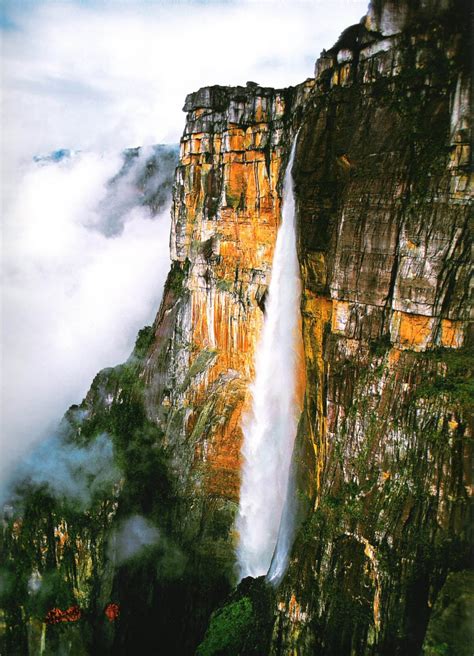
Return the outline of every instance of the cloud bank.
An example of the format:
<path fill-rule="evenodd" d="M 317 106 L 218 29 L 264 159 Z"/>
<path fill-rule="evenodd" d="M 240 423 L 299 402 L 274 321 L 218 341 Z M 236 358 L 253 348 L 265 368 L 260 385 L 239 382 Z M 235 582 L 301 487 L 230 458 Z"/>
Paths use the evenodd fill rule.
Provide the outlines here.
<path fill-rule="evenodd" d="M 137 330 L 154 319 L 168 266 L 169 208 L 162 205 L 156 221 L 150 221 L 149 209 L 141 206 L 142 192 L 130 175 L 112 190 L 108 183 L 122 167 L 122 148 L 163 143 L 177 143 L 185 122 L 181 111 L 186 94 L 208 84 L 244 84 L 247 80 L 278 87 L 296 84 L 313 74 L 314 61 L 323 47 L 331 47 L 342 30 L 365 14 L 366 0 L 185 2 L 79 0 L 75 1 L 4 0 L 0 17 L 2 44 L 2 126 L 1 161 L 3 233 L 2 342 L 2 466 L 8 468 L 35 442 L 47 435 L 69 405 L 82 399 L 96 371 L 124 360 L 130 353 Z M 60 149 L 72 149 L 57 161 L 31 158 Z"/>
<path fill-rule="evenodd" d="M 74 153 L 58 162 L 50 159 L 34 162 L 24 168 L 21 182 L 4 215 L 4 244 L 2 300 L 3 311 L 2 360 L 2 466 L 8 468 L 27 446 L 54 431 L 54 426 L 70 404 L 81 401 L 96 372 L 106 366 L 112 366 L 126 359 L 131 351 L 137 331 L 154 318 L 169 265 L 170 199 L 153 221 L 149 207 L 142 205 L 144 192 L 134 184 L 137 172 L 146 165 L 147 150 L 113 185 L 107 184 L 122 168 L 122 156 L 113 154 Z"/>
<path fill-rule="evenodd" d="M 313 75 L 314 63 L 322 48 L 332 46 L 341 31 L 366 13 L 367 0 L 324 0 L 256 2 L 145 2 L 20 2 L 7 0 L 8 18 L 15 26 L 3 33 L 4 113 L 8 129 L 3 148 L 14 157 L 67 147 L 82 149 L 117 149 L 144 144 L 177 142 L 183 128 L 182 108 L 186 94 L 208 84 L 243 84 L 250 79 L 264 85 L 279 87 L 296 84 Z"/>

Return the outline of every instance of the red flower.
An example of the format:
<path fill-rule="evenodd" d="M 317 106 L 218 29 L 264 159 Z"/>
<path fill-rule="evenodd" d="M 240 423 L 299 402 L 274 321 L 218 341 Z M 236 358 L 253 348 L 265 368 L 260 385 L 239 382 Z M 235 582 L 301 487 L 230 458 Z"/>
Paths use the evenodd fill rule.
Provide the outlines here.
<path fill-rule="evenodd" d="M 120 608 L 118 604 L 114 603 L 109 603 L 104 610 L 105 614 L 110 622 L 113 622 L 119 617 L 120 613 Z"/>
<path fill-rule="evenodd" d="M 60 609 L 56 608 L 51 609 L 47 614 L 45 619 L 46 623 L 51 624 L 56 624 L 62 622 L 73 622 L 78 621 L 81 617 L 81 611 L 78 605 L 74 605 L 65 610 Z"/>

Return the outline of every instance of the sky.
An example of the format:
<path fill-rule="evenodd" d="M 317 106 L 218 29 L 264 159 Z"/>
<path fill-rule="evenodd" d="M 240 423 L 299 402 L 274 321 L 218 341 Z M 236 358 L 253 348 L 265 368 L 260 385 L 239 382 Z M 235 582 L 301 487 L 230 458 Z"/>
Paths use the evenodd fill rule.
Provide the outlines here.
<path fill-rule="evenodd" d="M 138 328 L 154 320 L 168 266 L 169 207 L 152 221 L 145 211 L 127 200 L 123 232 L 110 237 L 97 229 L 107 193 L 107 182 L 120 168 L 123 148 L 178 142 L 184 126 L 183 106 L 186 94 L 210 84 L 236 85 L 252 80 L 266 86 L 282 87 L 296 84 L 313 75 L 314 63 L 321 50 L 332 46 L 343 29 L 359 20 L 367 8 L 367 0 L 260 1 L 195 2 L 138 0 L 81 0 L 62 1 L 4 0 L 0 1 L 1 75 L 1 124 L 0 134 L 2 198 L 2 450 L 3 474 L 37 441 L 47 438 L 69 404 L 82 400 L 96 371 L 124 360 L 130 352 Z M 75 151 L 61 162 L 33 161 L 33 157 L 62 148 Z M 127 186 L 121 195 L 134 193 Z"/>
<path fill-rule="evenodd" d="M 275 87 L 296 84 L 313 75 L 314 63 L 322 48 L 331 46 L 345 27 L 359 20 L 365 12 L 367 0 L 319 0 L 276 2 L 171 2 L 133 1 L 32 2 L 3 0 L 2 32 L 4 121 L 8 128 L 4 134 L 4 149 L 9 157 L 63 148 L 112 148 L 178 140 L 183 128 L 182 108 L 186 94 L 208 84 L 244 84 L 248 80 Z"/>

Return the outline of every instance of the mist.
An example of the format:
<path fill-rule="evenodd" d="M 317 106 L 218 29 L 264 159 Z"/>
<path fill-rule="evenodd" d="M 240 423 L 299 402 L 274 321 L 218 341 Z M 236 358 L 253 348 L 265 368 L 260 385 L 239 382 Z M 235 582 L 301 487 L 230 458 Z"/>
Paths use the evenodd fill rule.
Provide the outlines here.
<path fill-rule="evenodd" d="M 154 565 L 162 578 L 177 578 L 182 575 L 186 562 L 185 558 L 180 549 L 149 520 L 140 515 L 132 515 L 121 522 L 112 530 L 108 543 L 108 557 L 115 566 L 119 566 L 132 559 L 142 557 L 151 551 Z"/>
<path fill-rule="evenodd" d="M 11 197 L 4 216 L 3 301 L 2 466 L 7 469 L 32 444 L 50 435 L 68 406 L 81 401 L 97 371 L 125 360 L 129 356 L 138 329 L 154 320 L 169 267 L 169 240 L 171 185 L 175 162 L 168 161 L 145 180 L 143 174 L 154 151 L 146 148 L 132 157 L 116 153 L 103 154 L 72 152 L 60 157 L 38 157 L 24 168 L 18 193 Z M 164 188 L 164 201 L 156 214 L 150 205 L 149 183 L 156 189 Z M 170 156 L 174 151 L 167 149 L 156 157 Z"/>
<path fill-rule="evenodd" d="M 184 125 L 183 106 L 186 94 L 208 84 L 244 84 L 247 80 L 278 87 L 296 84 L 313 74 L 315 60 L 322 49 L 330 47 L 350 21 L 357 22 L 366 11 L 366 0 L 320 0 L 300 2 L 165 2 L 138 0 L 133 2 L 4 0 L 0 17 L 2 44 L 2 130 L 1 157 L 3 234 L 2 293 L 2 469 L 8 469 L 37 442 L 48 438 L 68 405 L 81 401 L 97 371 L 127 359 L 138 329 L 154 320 L 169 263 L 169 199 L 154 206 L 155 220 L 150 220 L 150 206 L 143 206 L 143 194 L 153 194 L 153 186 L 137 189 L 140 163 L 134 159 L 130 170 L 115 187 L 108 184 L 123 168 L 122 150 L 143 145 L 143 154 L 155 143 L 177 144 Z M 65 155 L 48 159 L 47 154 L 61 149 Z"/>
<path fill-rule="evenodd" d="M 102 489 L 110 490 L 112 485 L 119 482 L 121 474 L 114 462 L 114 451 L 112 441 L 106 433 L 102 433 L 84 447 L 70 444 L 57 435 L 43 441 L 25 457 L 15 470 L 9 487 L 1 491 L 5 501 L 15 500 L 15 489 L 25 486 L 47 490 L 49 494 L 62 501 L 69 500 L 76 507 L 87 508 L 91 503 L 93 496 Z"/>

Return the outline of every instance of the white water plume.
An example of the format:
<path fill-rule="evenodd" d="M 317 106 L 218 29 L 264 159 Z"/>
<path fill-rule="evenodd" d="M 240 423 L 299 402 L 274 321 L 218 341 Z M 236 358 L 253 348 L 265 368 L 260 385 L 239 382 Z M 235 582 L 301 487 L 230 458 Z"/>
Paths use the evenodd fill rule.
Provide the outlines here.
<path fill-rule="evenodd" d="M 243 429 L 244 437 L 242 451 L 244 460 L 237 528 L 240 537 L 237 552 L 240 577 L 266 575 L 269 569 L 277 542 L 289 549 L 288 539 L 280 540 L 278 535 L 288 536 L 290 532 L 282 524 L 291 520 L 288 513 L 282 513 L 286 502 L 292 452 L 297 426 L 296 379 L 297 358 L 296 341 L 299 322 L 300 283 L 295 230 L 295 209 L 291 171 L 295 152 L 295 139 L 285 175 L 281 224 L 277 236 L 263 330 L 256 354 L 256 374 L 252 390 L 252 411 L 244 420 Z M 286 563 L 286 553 L 282 557 Z"/>

